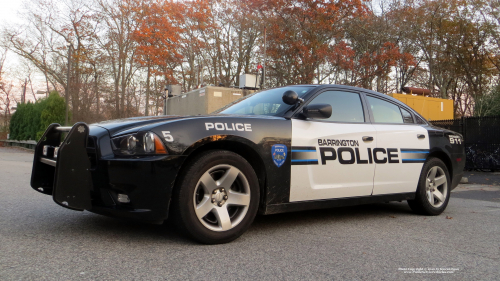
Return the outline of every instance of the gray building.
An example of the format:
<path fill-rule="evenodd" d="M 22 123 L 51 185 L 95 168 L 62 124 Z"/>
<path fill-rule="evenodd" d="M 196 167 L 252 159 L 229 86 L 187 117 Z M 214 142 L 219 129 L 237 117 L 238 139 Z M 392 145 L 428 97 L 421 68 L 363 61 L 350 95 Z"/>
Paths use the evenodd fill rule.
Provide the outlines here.
<path fill-rule="evenodd" d="M 167 115 L 200 115 L 212 113 L 225 106 L 237 100 L 254 92 L 253 90 L 240 89 L 236 88 L 217 87 L 213 86 L 208 86 L 203 88 L 197 89 L 187 93 L 181 94 L 167 99 Z"/>

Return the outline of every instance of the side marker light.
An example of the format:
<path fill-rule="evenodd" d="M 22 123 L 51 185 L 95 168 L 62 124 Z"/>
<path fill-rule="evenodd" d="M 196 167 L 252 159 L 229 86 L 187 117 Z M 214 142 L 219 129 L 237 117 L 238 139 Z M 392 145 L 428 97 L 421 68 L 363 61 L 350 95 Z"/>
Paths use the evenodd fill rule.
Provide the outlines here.
<path fill-rule="evenodd" d="M 124 203 L 130 203 L 130 199 L 129 199 L 128 195 L 122 194 L 118 194 L 117 200 L 119 201 L 117 202 Z"/>

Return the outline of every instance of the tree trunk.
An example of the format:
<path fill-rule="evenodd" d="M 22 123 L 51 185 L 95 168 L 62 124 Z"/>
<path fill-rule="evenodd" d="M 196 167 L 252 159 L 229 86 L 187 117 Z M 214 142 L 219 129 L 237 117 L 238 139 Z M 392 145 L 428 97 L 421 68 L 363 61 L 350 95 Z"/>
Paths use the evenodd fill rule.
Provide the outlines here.
<path fill-rule="evenodd" d="M 149 116 L 149 106 L 150 88 L 150 67 L 148 64 L 147 71 L 146 89 L 146 93 L 145 110 L 145 116 Z"/>

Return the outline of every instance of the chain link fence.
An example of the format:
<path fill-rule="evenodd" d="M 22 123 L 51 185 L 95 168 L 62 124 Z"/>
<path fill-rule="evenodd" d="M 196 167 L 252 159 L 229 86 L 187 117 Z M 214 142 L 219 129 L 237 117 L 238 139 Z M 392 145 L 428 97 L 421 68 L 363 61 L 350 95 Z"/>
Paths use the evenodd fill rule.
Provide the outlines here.
<path fill-rule="evenodd" d="M 436 126 L 457 132 L 463 135 L 465 141 L 466 159 L 466 164 L 465 168 L 469 170 L 474 170 L 491 171 L 500 170 L 500 116 L 495 116 L 493 117 L 465 117 L 456 119 L 431 121 L 432 124 Z"/>

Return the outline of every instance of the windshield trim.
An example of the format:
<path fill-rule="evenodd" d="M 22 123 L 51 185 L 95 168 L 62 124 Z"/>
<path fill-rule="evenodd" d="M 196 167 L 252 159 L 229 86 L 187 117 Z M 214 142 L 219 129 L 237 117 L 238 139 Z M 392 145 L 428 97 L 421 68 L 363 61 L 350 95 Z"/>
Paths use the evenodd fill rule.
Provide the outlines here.
<path fill-rule="evenodd" d="M 234 115 L 249 116 L 265 116 L 280 117 L 284 117 L 290 110 L 294 108 L 294 105 L 287 105 L 285 109 L 275 114 L 248 114 L 232 112 L 228 113 L 229 112 L 225 112 L 230 109 L 255 96 L 270 91 L 287 88 L 294 88 L 296 92 L 298 88 L 308 88 L 306 92 L 298 93 L 301 98 L 307 97 L 318 85 L 311 85 L 303 84 L 301 85 L 291 85 L 280 87 L 268 89 L 252 93 L 237 100 L 229 104 L 214 112 L 214 114 Z"/>

